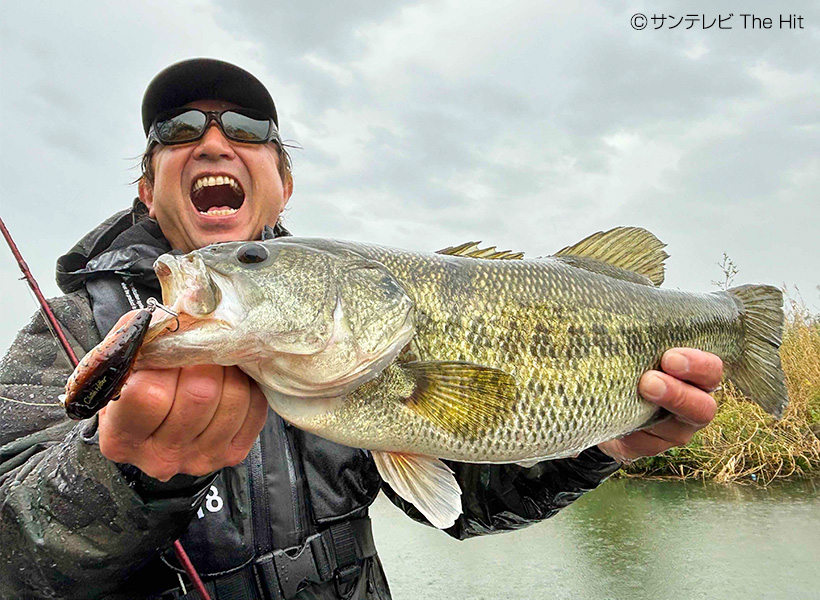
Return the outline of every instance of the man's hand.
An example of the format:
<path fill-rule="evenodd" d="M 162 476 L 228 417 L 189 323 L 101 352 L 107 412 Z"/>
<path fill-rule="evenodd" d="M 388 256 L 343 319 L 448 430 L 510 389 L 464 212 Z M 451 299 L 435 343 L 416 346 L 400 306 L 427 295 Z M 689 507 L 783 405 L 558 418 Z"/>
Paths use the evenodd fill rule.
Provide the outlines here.
<path fill-rule="evenodd" d="M 653 456 L 675 446 L 684 446 L 690 441 L 695 432 L 704 427 L 714 418 L 717 408 L 715 400 L 708 394 L 720 384 L 723 370 L 722 361 L 715 355 L 692 349 L 680 348 L 667 351 L 662 358 L 661 365 L 663 372 L 649 371 L 642 376 L 638 389 L 642 397 L 668 410 L 672 417 L 652 427 L 598 445 L 599 449 L 616 460 L 626 462 L 645 456 Z"/>
<path fill-rule="evenodd" d="M 212 365 L 199 365 L 173 369 L 137 371 L 130 376 L 117 401 L 109 403 L 99 414 L 99 437 L 101 453 L 112 461 L 133 464 L 151 477 L 164 481 L 179 473 L 205 475 L 227 466 L 236 465 L 246 457 L 266 421 L 267 403 L 259 387 L 238 368 Z"/>

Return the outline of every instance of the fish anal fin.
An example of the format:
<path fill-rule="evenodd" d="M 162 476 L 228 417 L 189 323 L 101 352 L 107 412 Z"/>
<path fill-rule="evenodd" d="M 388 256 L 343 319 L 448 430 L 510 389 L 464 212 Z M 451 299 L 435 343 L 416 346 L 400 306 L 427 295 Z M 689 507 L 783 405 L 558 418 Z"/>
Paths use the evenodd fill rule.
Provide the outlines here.
<path fill-rule="evenodd" d="M 415 389 L 405 401 L 407 408 L 422 416 L 443 430 L 466 437 L 474 436 L 480 430 L 490 428 L 507 419 L 514 410 L 517 399 L 517 386 L 514 378 L 506 372 L 493 368 L 466 362 L 429 361 L 425 362 L 409 362 L 401 365 L 401 369 L 415 381 Z"/>
<path fill-rule="evenodd" d="M 430 456 L 378 451 L 371 451 L 376 466 L 383 480 L 401 497 L 411 503 L 437 528 L 444 529 L 452 526 L 462 512 L 461 491 L 451 469 L 439 459 Z"/>
<path fill-rule="evenodd" d="M 669 255 L 662 249 L 666 246 L 649 231 L 638 227 L 618 227 L 607 231 L 595 233 L 575 244 L 564 248 L 557 252 L 554 257 L 566 257 L 566 262 L 574 266 L 613 277 L 629 280 L 638 283 L 642 282 L 615 270 L 607 272 L 599 263 L 625 271 L 635 273 L 649 280 L 652 285 L 660 286 L 664 279 L 664 262 Z"/>
<path fill-rule="evenodd" d="M 457 246 L 453 246 L 437 251 L 436 254 L 496 260 L 514 260 L 523 259 L 524 252 L 499 251 L 493 246 L 486 248 L 479 248 L 480 242 L 467 242 Z"/>

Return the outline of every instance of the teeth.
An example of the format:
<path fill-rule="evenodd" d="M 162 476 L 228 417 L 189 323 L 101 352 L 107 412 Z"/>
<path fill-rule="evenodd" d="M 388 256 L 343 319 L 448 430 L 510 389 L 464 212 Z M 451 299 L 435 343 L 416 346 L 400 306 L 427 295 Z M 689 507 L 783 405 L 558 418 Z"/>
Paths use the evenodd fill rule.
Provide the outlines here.
<path fill-rule="evenodd" d="M 193 191 L 197 191 L 203 187 L 207 187 L 221 185 L 229 185 L 239 193 L 241 193 L 241 187 L 236 180 L 229 176 L 203 176 L 196 180 L 193 187 Z"/>
<path fill-rule="evenodd" d="M 211 210 L 205 211 L 198 211 L 202 214 L 213 216 L 225 216 L 233 214 L 239 211 L 237 209 L 226 208 L 228 209 Z"/>

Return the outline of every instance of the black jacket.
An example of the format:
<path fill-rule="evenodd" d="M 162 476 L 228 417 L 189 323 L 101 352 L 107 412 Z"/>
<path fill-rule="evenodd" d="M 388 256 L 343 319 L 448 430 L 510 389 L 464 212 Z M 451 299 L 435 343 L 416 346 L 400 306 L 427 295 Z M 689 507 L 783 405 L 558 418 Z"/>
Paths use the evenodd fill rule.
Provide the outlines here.
<path fill-rule="evenodd" d="M 157 482 L 130 465 L 115 465 L 99 453 L 95 419 L 77 423 L 68 420 L 59 408 L 0 403 L 0 598 L 112 598 L 181 597 L 180 583 L 191 588 L 170 547 L 178 538 L 216 598 L 390 598 L 388 587 L 369 535 L 368 508 L 380 490 L 411 517 L 425 523 L 422 516 L 381 481 L 368 452 L 335 444 L 288 426 L 273 411 L 248 458 L 239 465 L 207 477 L 177 476 L 167 483 Z M 113 215 L 58 260 L 58 283 L 66 295 L 50 302 L 79 355 L 90 349 L 125 311 L 143 304 L 149 295 L 159 297 L 159 288 L 151 266 L 156 257 L 171 249 L 155 221 L 147 218 L 138 202 L 133 209 Z M 573 459 L 546 461 L 528 469 L 513 465 L 450 464 L 463 491 L 463 514 L 446 533 L 459 539 L 520 528 L 551 516 L 600 483 L 619 466 L 595 448 Z M 36 403 L 54 402 L 71 370 L 39 314 L 21 332 L 0 366 L 0 395 Z M 267 230 L 265 235 L 287 235 L 285 229 Z"/>

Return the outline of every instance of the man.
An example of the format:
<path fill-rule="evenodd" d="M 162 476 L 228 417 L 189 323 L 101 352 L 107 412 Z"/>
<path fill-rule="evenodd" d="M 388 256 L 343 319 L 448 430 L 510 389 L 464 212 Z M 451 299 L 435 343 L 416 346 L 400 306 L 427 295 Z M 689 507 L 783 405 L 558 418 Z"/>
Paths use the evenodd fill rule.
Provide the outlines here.
<path fill-rule="evenodd" d="M 424 518 L 382 483 L 367 452 L 340 446 L 288 426 L 269 409 L 257 385 L 235 367 L 204 366 L 137 372 L 130 377 L 120 397 L 87 422 L 72 423 L 60 411 L 0 402 L 4 424 L 0 436 L 0 596 L 43 598 L 192 598 L 191 585 L 170 548 L 178 537 L 215 598 L 389 598 L 389 591 L 372 540 L 367 510 L 380 489 L 414 519 Z M 292 192 L 289 158 L 279 137 L 277 112 L 267 89 L 249 73 L 221 61 L 195 59 L 169 66 L 150 83 L 143 100 L 143 122 L 148 141 L 137 203 L 101 224 L 58 261 L 58 282 L 66 294 L 52 304 L 78 350 L 90 349 L 123 313 L 158 295 L 158 285 L 150 266 L 158 255 L 171 250 L 186 252 L 211 243 L 289 235 L 278 219 Z M 517 465 L 452 465 L 463 491 L 464 513 L 447 533 L 458 538 L 519 528 L 550 516 L 604 480 L 625 461 L 684 444 L 715 415 L 715 403 L 705 391 L 719 384 L 722 368 L 718 358 L 692 349 L 667 352 L 661 365 L 666 373 L 650 372 L 641 380 L 640 393 L 676 416 L 659 425 L 585 451 L 575 458 L 543 462 L 527 470 Z M 18 337 L 0 371 L 0 394 L 33 402 L 54 401 L 70 370 L 39 316 Z"/>

